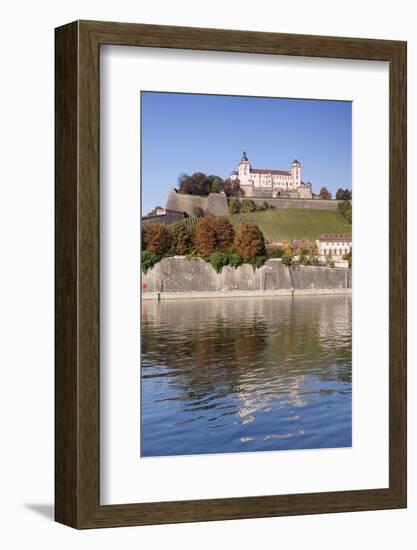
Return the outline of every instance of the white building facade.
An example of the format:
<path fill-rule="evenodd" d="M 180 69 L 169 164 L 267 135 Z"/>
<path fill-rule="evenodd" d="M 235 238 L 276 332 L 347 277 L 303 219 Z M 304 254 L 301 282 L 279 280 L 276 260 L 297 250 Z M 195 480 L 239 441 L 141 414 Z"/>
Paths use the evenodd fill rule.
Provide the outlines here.
<path fill-rule="evenodd" d="M 322 234 L 316 241 L 319 253 L 319 256 L 324 258 L 327 256 L 331 256 L 332 258 L 339 259 L 344 258 L 342 257 L 352 251 L 352 239 L 351 235 L 326 234 Z"/>
<path fill-rule="evenodd" d="M 304 184 L 301 180 L 301 165 L 298 160 L 294 160 L 290 170 L 260 169 L 252 168 L 245 151 L 243 153 L 242 158 L 238 166 L 238 170 L 231 173 L 230 178 L 232 181 L 239 180 L 240 186 L 247 197 L 266 196 L 275 197 L 304 198 L 312 198 L 311 183 Z"/>

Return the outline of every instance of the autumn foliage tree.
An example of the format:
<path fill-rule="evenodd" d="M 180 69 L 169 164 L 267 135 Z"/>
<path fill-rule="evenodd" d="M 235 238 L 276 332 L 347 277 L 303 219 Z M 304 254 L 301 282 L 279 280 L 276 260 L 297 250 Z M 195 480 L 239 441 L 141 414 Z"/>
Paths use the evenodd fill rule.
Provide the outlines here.
<path fill-rule="evenodd" d="M 234 241 L 235 235 L 235 231 L 230 221 L 226 218 L 215 218 L 216 236 L 217 242 L 217 246 L 218 250 L 224 251 L 229 250 L 232 246 Z"/>
<path fill-rule="evenodd" d="M 174 224 L 171 228 L 171 245 L 174 253 L 178 255 L 183 255 L 188 253 L 191 249 L 193 245 L 193 239 L 192 230 L 188 226 L 183 223 Z"/>
<path fill-rule="evenodd" d="M 160 254 L 164 253 L 170 250 L 172 241 L 171 234 L 169 230 L 165 225 L 161 224 L 156 224 L 144 223 L 142 231 L 142 249 L 146 250 Z"/>
<path fill-rule="evenodd" d="M 331 195 L 330 191 L 325 187 L 320 188 L 319 197 L 321 199 L 327 200 L 330 200 L 332 196 Z"/>
<path fill-rule="evenodd" d="M 262 232 L 256 224 L 246 223 L 242 223 L 235 235 L 234 244 L 234 248 L 240 255 L 244 261 L 249 261 L 258 256 L 265 255 L 265 240 Z"/>
<path fill-rule="evenodd" d="M 216 251 L 226 251 L 233 245 L 235 233 L 233 227 L 229 221 L 225 218 L 216 218 L 212 216 L 206 216 L 198 223 L 195 229 L 195 244 L 198 251 L 207 257 Z"/>
<path fill-rule="evenodd" d="M 198 251 L 203 255 L 208 256 L 213 253 L 216 249 L 217 245 L 217 239 L 215 222 L 215 218 L 212 216 L 206 216 L 200 220 L 196 227 L 195 232 L 195 244 Z"/>
<path fill-rule="evenodd" d="M 284 240 L 281 247 L 284 255 L 291 256 L 293 255 L 294 251 L 292 243 L 290 240 Z"/>

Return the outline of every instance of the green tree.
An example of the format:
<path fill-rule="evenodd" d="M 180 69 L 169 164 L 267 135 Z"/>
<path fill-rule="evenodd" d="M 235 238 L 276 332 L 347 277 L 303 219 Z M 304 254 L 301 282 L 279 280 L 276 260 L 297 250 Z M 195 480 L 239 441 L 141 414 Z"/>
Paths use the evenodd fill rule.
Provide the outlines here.
<path fill-rule="evenodd" d="M 237 267 L 242 264 L 243 261 L 239 253 L 237 252 L 230 252 L 229 255 L 229 265 L 236 268 Z"/>
<path fill-rule="evenodd" d="M 234 249 L 239 253 L 243 260 L 249 261 L 258 256 L 263 256 L 266 254 L 265 249 L 265 242 L 263 234 L 259 227 L 257 225 L 249 223 L 242 223 L 239 227 L 236 233 L 234 243 Z"/>
<path fill-rule="evenodd" d="M 338 209 L 339 211 L 346 220 L 351 224 L 352 222 L 352 204 L 350 200 L 343 200 L 338 203 Z"/>
<path fill-rule="evenodd" d="M 178 184 L 180 193 L 194 195 L 207 196 L 211 189 L 212 182 L 207 175 L 202 172 L 195 172 L 190 176 L 186 174 L 182 174 L 178 179 Z"/>
<path fill-rule="evenodd" d="M 352 192 L 350 191 L 352 190 L 339 188 L 336 192 L 336 197 L 335 195 L 336 200 L 342 200 L 346 201 L 351 200 L 352 196 Z"/>
<path fill-rule="evenodd" d="M 215 193 L 220 193 L 223 189 L 223 179 L 218 176 L 214 175 L 210 175 L 209 177 L 208 175 L 208 179 L 211 183 L 211 185 L 210 192 Z"/>
<path fill-rule="evenodd" d="M 217 251 L 211 254 L 209 259 L 210 263 L 218 274 L 221 271 L 222 267 L 228 264 L 229 262 L 229 258 L 227 252 Z"/>
<path fill-rule="evenodd" d="M 178 223 L 171 226 L 171 232 L 172 244 L 173 252 L 178 255 L 182 255 L 186 254 L 191 250 L 193 245 L 192 230 L 188 226 L 183 223 Z"/>
<path fill-rule="evenodd" d="M 230 214 L 234 214 L 239 213 L 240 209 L 240 202 L 238 198 L 234 197 L 229 200 L 229 210 Z"/>
<path fill-rule="evenodd" d="M 240 186 L 240 182 L 237 178 L 233 180 L 229 178 L 223 182 L 223 189 L 227 197 L 241 197 L 245 194 L 244 193 Z"/>
<path fill-rule="evenodd" d="M 240 208 L 240 212 L 245 213 L 257 211 L 255 210 L 257 209 L 256 205 L 254 201 L 250 199 L 245 199 L 241 201 Z"/>
<path fill-rule="evenodd" d="M 292 256 L 285 254 L 283 256 L 282 254 L 281 260 L 283 264 L 288 266 L 291 265 L 293 259 Z"/>
<path fill-rule="evenodd" d="M 327 267 L 331 267 L 334 268 L 335 266 L 335 264 L 331 253 L 325 255 L 325 262 Z"/>
<path fill-rule="evenodd" d="M 142 272 L 146 274 L 148 270 L 152 268 L 154 264 L 158 262 L 161 258 L 161 255 L 156 253 L 149 250 L 144 250 L 141 254 L 141 266 Z"/>

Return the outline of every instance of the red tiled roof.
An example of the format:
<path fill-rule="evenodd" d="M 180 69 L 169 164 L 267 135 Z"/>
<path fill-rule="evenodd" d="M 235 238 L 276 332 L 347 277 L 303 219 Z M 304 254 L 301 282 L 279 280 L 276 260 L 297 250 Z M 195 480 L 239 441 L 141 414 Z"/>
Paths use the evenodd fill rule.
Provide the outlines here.
<path fill-rule="evenodd" d="M 343 241 L 350 242 L 353 240 L 352 239 L 351 235 L 347 235 L 329 234 L 322 234 L 319 236 L 319 240 L 322 241 L 332 242 Z"/>
<path fill-rule="evenodd" d="M 252 168 L 250 172 L 253 173 L 266 174 L 283 175 L 290 176 L 291 174 L 291 172 L 287 171 L 278 170 L 260 169 Z"/>

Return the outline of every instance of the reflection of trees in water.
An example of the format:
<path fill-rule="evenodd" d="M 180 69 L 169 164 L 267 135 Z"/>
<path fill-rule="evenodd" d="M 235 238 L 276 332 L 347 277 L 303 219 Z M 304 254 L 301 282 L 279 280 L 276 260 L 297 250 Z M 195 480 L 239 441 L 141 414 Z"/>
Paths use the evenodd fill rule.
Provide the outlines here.
<path fill-rule="evenodd" d="M 176 395 L 175 399 L 203 409 L 214 407 L 214 400 L 237 393 L 245 410 L 254 410 L 262 403 L 265 407 L 268 400 L 282 394 L 292 398 L 294 405 L 302 406 L 303 400 L 300 396 L 300 388 L 309 376 L 326 381 L 334 380 L 349 383 L 351 378 L 351 302 L 349 297 L 315 297 L 258 299 L 193 300 L 155 303 L 146 303 L 142 309 L 142 378 L 162 377 Z"/>

